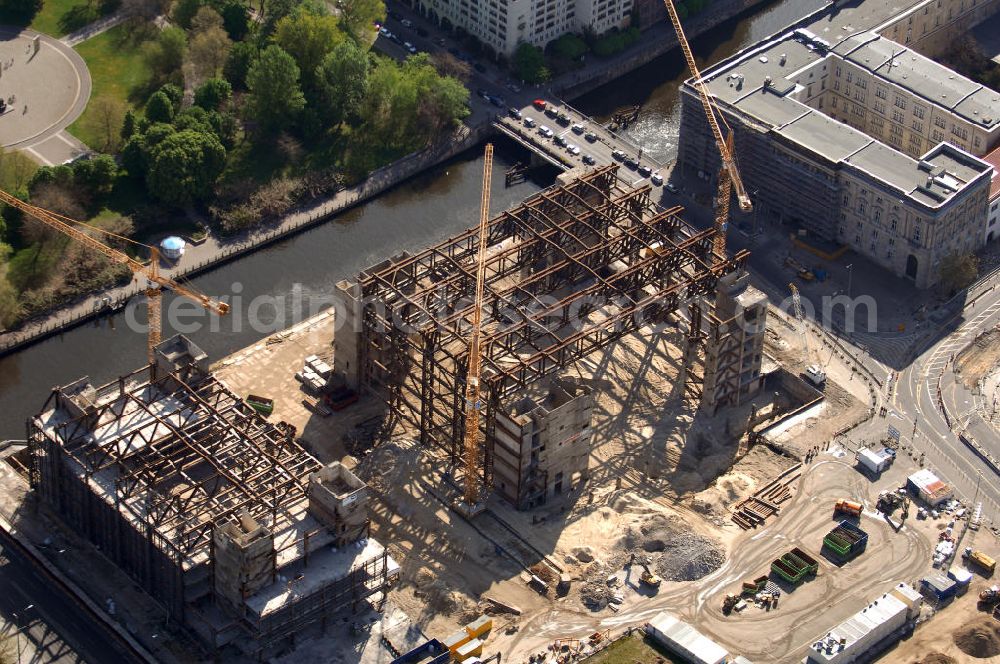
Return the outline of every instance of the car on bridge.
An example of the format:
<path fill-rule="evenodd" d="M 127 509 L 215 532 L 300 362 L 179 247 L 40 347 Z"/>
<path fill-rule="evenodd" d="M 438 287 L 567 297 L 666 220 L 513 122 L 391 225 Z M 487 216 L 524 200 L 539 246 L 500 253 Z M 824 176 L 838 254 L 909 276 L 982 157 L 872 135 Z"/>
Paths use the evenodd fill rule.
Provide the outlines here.
<path fill-rule="evenodd" d="M 584 128 L 582 124 L 576 123 L 577 124 L 573 124 L 572 128 L 571 128 L 573 132 L 579 135 L 584 133 Z"/>
<path fill-rule="evenodd" d="M 638 166 L 638 171 L 645 177 L 650 177 L 652 170 L 648 165 L 643 164 Z"/>
<path fill-rule="evenodd" d="M 593 143 L 597 141 L 598 140 L 598 136 L 593 132 L 587 132 L 584 136 L 585 139 L 589 142 Z"/>
<path fill-rule="evenodd" d="M 653 173 L 650 177 L 651 182 L 656 186 L 663 186 L 663 180 L 662 176 L 658 173 Z"/>
<path fill-rule="evenodd" d="M 673 194 L 677 194 L 678 193 L 678 189 L 673 183 L 669 182 L 665 183 L 663 188 Z"/>
<path fill-rule="evenodd" d="M 562 126 L 568 126 L 571 121 L 568 115 L 564 113 L 559 113 L 556 119 L 558 124 Z"/>
<path fill-rule="evenodd" d="M 523 125 L 527 128 L 533 128 L 536 126 L 536 122 L 531 118 L 527 117 L 523 119 Z"/>
<path fill-rule="evenodd" d="M 521 111 L 516 108 L 512 107 L 508 109 L 509 116 L 513 118 L 518 120 L 522 120 L 522 115 Z"/>
<path fill-rule="evenodd" d="M 538 130 L 539 134 L 547 138 L 553 138 L 554 132 L 550 128 L 544 125 L 541 125 Z"/>
<path fill-rule="evenodd" d="M 557 146 L 561 147 L 565 147 L 568 145 L 565 139 L 561 136 L 554 136 L 553 141 Z"/>
<path fill-rule="evenodd" d="M 544 111 L 545 115 L 551 118 L 556 118 L 559 114 L 558 109 L 553 106 L 547 106 Z"/>
<path fill-rule="evenodd" d="M 567 144 L 567 151 L 575 156 L 580 155 L 581 151 L 577 145 L 573 144 Z"/>
<path fill-rule="evenodd" d="M 638 162 L 630 156 L 626 156 L 624 160 L 625 166 L 632 170 L 636 170 L 638 167 Z"/>
<path fill-rule="evenodd" d="M 584 164 L 589 165 L 593 165 L 597 162 L 596 161 L 592 155 L 588 154 L 587 154 L 583 156 L 582 160 Z"/>
<path fill-rule="evenodd" d="M 535 99 L 533 102 L 533 106 L 540 111 L 544 111 L 547 105 L 546 101 L 542 99 Z"/>

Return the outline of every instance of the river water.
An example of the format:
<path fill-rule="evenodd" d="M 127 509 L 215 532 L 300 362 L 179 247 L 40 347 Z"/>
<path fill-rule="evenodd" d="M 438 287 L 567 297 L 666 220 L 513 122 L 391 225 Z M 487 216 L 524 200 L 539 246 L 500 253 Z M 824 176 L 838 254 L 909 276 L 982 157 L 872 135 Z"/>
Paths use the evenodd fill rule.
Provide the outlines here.
<path fill-rule="evenodd" d="M 451 161 L 334 220 L 231 263 L 192 281 L 192 286 L 209 295 L 241 298 L 240 312 L 194 330 L 182 329 L 215 360 L 292 323 L 293 289 L 300 289 L 305 302 L 328 296 L 337 281 L 400 251 L 420 249 L 461 231 L 477 220 L 483 157 L 476 151 Z M 0 440 L 25 437 L 25 418 L 39 409 L 53 386 L 65 384 L 87 374 L 97 385 L 139 367 L 145 360 L 145 335 L 127 325 L 128 311 L 68 331 L 0 360 Z M 603 119 L 619 107 L 643 104 L 639 120 L 627 130 L 631 137 L 662 162 L 674 159 L 679 121 L 677 87 L 685 77 L 681 53 L 673 52 L 575 102 L 573 106 Z M 752 18 L 725 23 L 699 38 L 693 46 L 700 63 L 716 61 L 777 30 L 825 3 L 815 0 L 780 0 L 765 7 Z M 519 158 L 515 150 L 498 146 L 493 172 L 492 211 L 510 207 L 539 189 L 545 183 L 526 182 L 506 190 L 503 172 Z M 273 301 L 258 308 L 260 326 L 252 326 L 247 319 L 251 297 L 271 296 Z M 164 315 L 164 338 L 174 333 Z M 164 297 L 164 312 L 169 311 L 173 297 Z M 207 317 L 186 320 L 207 323 Z"/>

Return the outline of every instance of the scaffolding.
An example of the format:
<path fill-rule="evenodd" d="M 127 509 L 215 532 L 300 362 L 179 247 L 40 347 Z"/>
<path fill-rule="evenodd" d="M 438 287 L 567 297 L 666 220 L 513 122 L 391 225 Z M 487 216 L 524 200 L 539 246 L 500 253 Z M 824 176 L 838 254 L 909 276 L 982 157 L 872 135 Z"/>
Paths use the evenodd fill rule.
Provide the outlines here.
<path fill-rule="evenodd" d="M 662 209 L 652 202 L 649 183 L 633 189 L 617 178 L 618 165 L 609 165 L 557 185 L 492 218 L 487 225 L 487 256 L 483 314 L 482 369 L 486 435 L 490 437 L 500 403 L 515 391 L 560 370 L 647 324 L 663 320 L 685 307 L 693 349 L 690 363 L 703 354 L 699 349 L 721 324 L 711 313 L 720 277 L 742 271 L 748 254 L 745 250 L 718 262 L 712 260 L 714 229 L 695 230 L 681 219 L 682 208 Z M 471 229 L 416 254 L 404 254 L 362 272 L 356 281 L 338 283 L 345 324 L 337 326 L 335 367 L 351 381 L 384 399 L 394 414 L 415 428 L 422 444 L 438 446 L 449 454 L 453 463 L 460 461 L 467 343 L 463 342 L 473 314 L 478 228 Z M 491 461 L 488 451 L 483 465 L 485 482 L 491 485 Z M 697 382 L 697 371 L 686 371 L 692 386 Z"/>

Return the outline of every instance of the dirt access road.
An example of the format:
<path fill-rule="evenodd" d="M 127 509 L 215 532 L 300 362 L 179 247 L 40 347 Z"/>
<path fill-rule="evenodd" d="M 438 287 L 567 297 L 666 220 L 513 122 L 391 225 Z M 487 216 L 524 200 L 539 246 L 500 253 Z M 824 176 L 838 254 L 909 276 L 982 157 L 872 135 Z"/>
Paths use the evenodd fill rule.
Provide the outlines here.
<path fill-rule="evenodd" d="M 798 659 L 812 640 L 857 611 L 897 582 L 911 582 L 930 570 L 931 544 L 923 528 L 906 526 L 897 534 L 873 511 L 865 511 L 861 524 L 871 537 L 865 554 L 841 567 L 819 555 L 822 537 L 835 523 L 830 506 L 839 498 L 849 495 L 865 498 L 867 506 L 873 506 L 879 490 L 893 481 L 886 480 L 873 485 L 847 462 L 825 453 L 814 464 L 806 468 L 795 496 L 777 519 L 771 521 L 763 530 L 749 531 L 735 540 L 730 558 L 719 570 L 698 582 L 664 585 L 659 594 L 647 599 L 634 594 L 618 614 L 599 615 L 569 608 L 555 608 L 522 621 L 519 632 L 504 643 L 500 640 L 494 645 L 508 654 L 509 661 L 516 663 L 526 660 L 528 654 L 541 651 L 556 638 L 579 638 L 599 630 L 616 630 L 641 623 L 664 609 L 674 612 L 736 654 L 741 654 L 756 662 L 780 662 Z M 783 594 L 778 608 L 767 613 L 754 607 L 728 617 L 720 613 L 721 600 L 726 593 L 737 591 L 742 580 L 769 572 L 770 561 L 797 545 L 821 560 L 816 577 Z"/>

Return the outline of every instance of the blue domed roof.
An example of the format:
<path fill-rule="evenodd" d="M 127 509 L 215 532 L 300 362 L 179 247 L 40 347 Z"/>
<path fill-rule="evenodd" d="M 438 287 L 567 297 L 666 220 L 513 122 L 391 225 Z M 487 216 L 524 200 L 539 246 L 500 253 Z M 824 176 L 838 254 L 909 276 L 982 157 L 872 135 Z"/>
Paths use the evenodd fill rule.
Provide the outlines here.
<path fill-rule="evenodd" d="M 178 251 L 183 250 L 185 246 L 185 242 L 182 238 L 175 236 L 171 236 L 164 239 L 161 243 L 161 248 L 168 251 Z"/>

